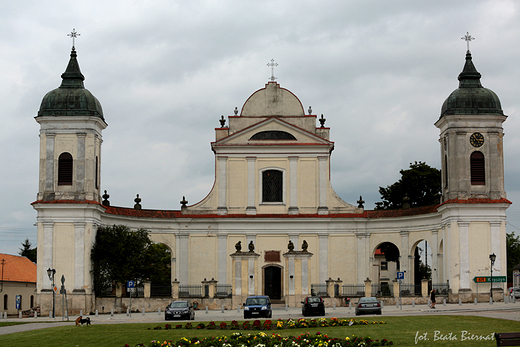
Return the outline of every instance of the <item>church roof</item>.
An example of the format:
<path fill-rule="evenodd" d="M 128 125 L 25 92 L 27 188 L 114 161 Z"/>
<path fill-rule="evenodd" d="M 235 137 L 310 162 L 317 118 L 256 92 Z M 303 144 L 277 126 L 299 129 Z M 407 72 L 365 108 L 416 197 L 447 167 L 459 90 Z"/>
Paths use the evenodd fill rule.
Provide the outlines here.
<path fill-rule="evenodd" d="M 60 87 L 53 90 L 46 94 L 43 99 L 38 113 L 38 117 L 47 116 L 91 116 L 98 117 L 104 120 L 102 108 L 100 103 L 96 97 L 89 91 L 84 86 L 83 82 L 85 78 L 81 72 L 77 59 L 77 54 L 73 46 L 70 56 L 69 62 L 65 72 L 61 75 L 62 81 Z"/>
<path fill-rule="evenodd" d="M 2 266 L 1 264 L 2 260 L 6 260 L 3 266 L 3 280 L 7 282 L 21 282 L 36 283 L 36 275 L 37 265 L 25 257 L 6 254 L 0 254 L 0 278 L 2 278 Z"/>
<path fill-rule="evenodd" d="M 458 75 L 459 84 L 459 88 L 452 92 L 442 105 L 441 112 L 441 117 L 448 115 L 503 115 L 500 101 L 497 95 L 491 90 L 483 87 L 480 81 L 481 75 L 476 69 L 472 61 L 472 57 L 469 49 L 466 54 L 466 59 L 463 71 Z"/>

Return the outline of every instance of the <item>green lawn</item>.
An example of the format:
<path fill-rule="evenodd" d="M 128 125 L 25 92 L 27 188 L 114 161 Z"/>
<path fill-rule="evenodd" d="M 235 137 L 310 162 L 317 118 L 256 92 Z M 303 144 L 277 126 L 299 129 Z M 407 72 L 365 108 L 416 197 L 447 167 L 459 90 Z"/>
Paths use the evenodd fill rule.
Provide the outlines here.
<path fill-rule="evenodd" d="M 377 317 L 365 317 L 369 322 L 382 320 L 388 324 L 377 324 L 315 328 L 273 330 L 265 333 L 277 333 L 283 336 L 298 335 L 307 331 L 313 334 L 318 332 L 334 337 L 342 338 L 353 335 L 378 339 L 385 338 L 392 341 L 398 346 L 496 346 L 496 341 L 462 341 L 462 331 L 479 336 L 487 336 L 494 332 L 520 332 L 520 322 L 470 316 L 435 316 Z M 0 346 L 16 347 L 20 346 L 57 347 L 61 346 L 96 347 L 108 346 L 113 347 L 123 347 L 126 343 L 132 347 L 139 343 L 144 343 L 147 347 L 152 340 L 171 340 L 176 341 L 183 337 L 191 338 L 196 336 L 200 338 L 208 336 L 230 335 L 233 331 L 172 329 L 168 330 L 163 329 L 166 322 L 161 324 L 162 330 L 152 330 L 158 323 L 134 324 L 94 324 L 89 327 L 76 327 L 72 321 L 70 326 L 44 329 L 5 335 L 0 335 Z M 450 334 L 458 340 L 440 340 L 441 335 L 446 338 Z M 179 323 L 168 321 L 173 327 Z M 241 333 L 255 333 L 258 331 L 245 331 Z M 429 340 L 416 340 L 420 337 L 424 337 Z"/>

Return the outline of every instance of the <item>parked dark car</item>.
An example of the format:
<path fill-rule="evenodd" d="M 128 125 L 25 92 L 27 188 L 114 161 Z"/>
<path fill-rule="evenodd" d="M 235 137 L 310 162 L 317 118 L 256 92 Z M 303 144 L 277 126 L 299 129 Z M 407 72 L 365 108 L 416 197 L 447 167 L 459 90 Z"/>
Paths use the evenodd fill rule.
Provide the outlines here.
<path fill-rule="evenodd" d="M 255 317 L 261 317 L 272 318 L 272 311 L 271 304 L 269 296 L 249 296 L 244 304 L 244 319 Z"/>
<path fill-rule="evenodd" d="M 165 314 L 165 320 L 177 319 L 184 320 L 194 320 L 195 316 L 194 308 L 192 304 L 187 301 L 173 301 L 166 307 Z"/>
<path fill-rule="evenodd" d="M 303 316 L 314 315 L 320 315 L 324 316 L 325 314 L 325 308 L 324 303 L 321 297 L 306 297 L 304 301 L 300 302 L 302 303 L 302 314 Z"/>
<path fill-rule="evenodd" d="M 517 287 L 513 288 L 512 288 L 510 292 L 511 297 L 515 296 L 515 299 L 519 299 L 520 297 L 520 288 L 515 288 Z"/>
<path fill-rule="evenodd" d="M 357 315 L 366 314 L 376 314 L 381 315 L 382 313 L 381 305 L 379 301 L 378 301 L 376 297 L 365 297 L 361 298 L 356 306 L 355 310 L 355 314 Z"/>

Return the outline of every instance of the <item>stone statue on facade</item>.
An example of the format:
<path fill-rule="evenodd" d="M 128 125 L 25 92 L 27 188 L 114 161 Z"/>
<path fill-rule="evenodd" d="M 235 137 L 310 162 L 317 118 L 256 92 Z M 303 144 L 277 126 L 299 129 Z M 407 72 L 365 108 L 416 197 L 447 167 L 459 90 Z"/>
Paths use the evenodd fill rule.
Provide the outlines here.
<path fill-rule="evenodd" d="M 237 253 L 241 252 L 241 247 L 242 249 L 241 242 L 242 241 L 238 241 L 235 245 L 236 251 Z"/>
<path fill-rule="evenodd" d="M 290 240 L 288 244 L 288 247 L 289 251 L 294 251 L 294 245 L 292 241 Z"/>
<path fill-rule="evenodd" d="M 255 249 L 253 242 L 254 241 L 250 241 L 249 246 L 248 244 L 249 252 L 254 252 L 254 247 Z"/>
<path fill-rule="evenodd" d="M 303 240 L 302 247 L 302 251 L 307 252 L 308 246 L 308 242 L 307 244 L 306 240 Z"/>

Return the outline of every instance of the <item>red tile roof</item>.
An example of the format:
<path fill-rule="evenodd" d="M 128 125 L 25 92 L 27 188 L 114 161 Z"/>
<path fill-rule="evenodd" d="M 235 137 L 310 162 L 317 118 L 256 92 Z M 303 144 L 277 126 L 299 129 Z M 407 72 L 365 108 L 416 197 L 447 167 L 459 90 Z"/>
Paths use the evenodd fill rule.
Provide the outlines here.
<path fill-rule="evenodd" d="M 205 214 L 191 213 L 183 213 L 178 210 L 151 210 L 145 209 L 137 210 L 132 208 L 111 206 L 103 206 L 99 203 L 95 201 L 79 201 L 67 200 L 45 201 L 36 201 L 31 204 L 96 204 L 106 208 L 105 213 L 115 215 L 144 218 L 222 218 L 284 218 L 288 219 L 297 218 L 390 218 L 410 216 L 428 214 L 437 212 L 439 206 L 455 203 L 460 204 L 495 204 L 499 203 L 512 204 L 512 202 L 504 198 L 498 199 L 471 199 L 456 199 L 448 200 L 439 205 L 434 205 L 430 206 L 405 209 L 379 210 L 366 210 L 361 213 L 341 213 L 319 214 L 258 214 L 254 215 L 240 214 L 231 214 L 223 215 L 212 213 Z"/>
<path fill-rule="evenodd" d="M 23 282 L 36 283 L 37 273 L 37 265 L 25 257 L 6 254 L 0 254 L 0 280 L 2 277 L 2 260 L 6 260 L 3 266 L 3 280 L 9 282 Z"/>

